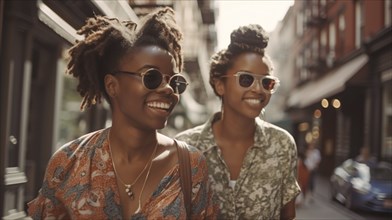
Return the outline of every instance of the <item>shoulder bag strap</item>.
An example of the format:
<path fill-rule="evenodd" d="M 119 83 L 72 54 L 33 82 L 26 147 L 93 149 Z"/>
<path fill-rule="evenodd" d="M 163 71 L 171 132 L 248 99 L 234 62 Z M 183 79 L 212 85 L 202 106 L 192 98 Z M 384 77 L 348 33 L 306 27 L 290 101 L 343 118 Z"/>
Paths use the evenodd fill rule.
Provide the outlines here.
<path fill-rule="evenodd" d="M 187 219 L 190 219 L 191 213 L 191 196 L 192 190 L 191 192 L 192 186 L 191 171 L 190 158 L 188 145 L 184 142 L 182 141 L 174 140 L 177 146 L 178 157 L 179 159 L 180 178 L 180 182 L 184 196 L 184 201 L 187 215 Z"/>

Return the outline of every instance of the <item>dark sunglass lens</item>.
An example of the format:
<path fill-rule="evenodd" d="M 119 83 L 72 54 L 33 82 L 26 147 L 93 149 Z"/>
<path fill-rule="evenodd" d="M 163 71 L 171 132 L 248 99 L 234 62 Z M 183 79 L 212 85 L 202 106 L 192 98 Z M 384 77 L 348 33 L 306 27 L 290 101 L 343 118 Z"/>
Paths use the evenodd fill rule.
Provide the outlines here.
<path fill-rule="evenodd" d="M 254 77 L 252 75 L 246 74 L 241 74 L 239 77 L 239 82 L 240 86 L 245 87 L 245 88 L 249 87 L 253 84 L 254 80 Z"/>
<path fill-rule="evenodd" d="M 155 70 L 151 69 L 153 70 L 148 70 L 146 74 L 144 76 L 143 80 L 145 87 L 151 90 L 156 89 L 161 85 L 162 81 L 162 74 L 157 70 Z"/>
<path fill-rule="evenodd" d="M 179 94 L 183 93 L 186 89 L 187 85 L 187 81 L 186 80 L 183 76 L 178 75 L 174 75 L 170 80 L 169 84 L 173 89 L 175 93 Z"/>
<path fill-rule="evenodd" d="M 263 88 L 269 91 L 273 90 L 275 86 L 275 82 L 276 83 L 274 79 L 268 78 L 264 78 L 262 81 Z"/>

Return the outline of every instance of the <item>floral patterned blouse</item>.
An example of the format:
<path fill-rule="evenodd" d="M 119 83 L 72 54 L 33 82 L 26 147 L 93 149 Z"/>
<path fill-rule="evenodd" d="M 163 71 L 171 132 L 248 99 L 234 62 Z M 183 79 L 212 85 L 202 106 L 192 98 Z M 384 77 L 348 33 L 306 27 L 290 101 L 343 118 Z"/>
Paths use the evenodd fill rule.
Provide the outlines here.
<path fill-rule="evenodd" d="M 207 163 L 209 171 L 209 176 L 214 193 L 220 207 L 220 213 L 217 219 L 263 219 L 268 220 L 280 218 L 280 212 L 282 207 L 297 196 L 300 191 L 296 178 L 296 171 L 297 155 L 296 146 L 293 137 L 286 131 L 278 127 L 264 121 L 258 118 L 255 120 L 257 125 L 254 140 L 254 146 L 250 147 L 247 152 L 242 165 L 239 176 L 234 185 L 230 180 L 230 174 L 221 154 L 221 150 L 215 143 L 211 125 L 220 118 L 220 113 L 217 113 L 203 125 L 187 130 L 177 135 L 177 139 L 185 141 L 203 152 L 207 159 Z"/>
<path fill-rule="evenodd" d="M 34 219 L 93 219 L 97 220 L 108 219 L 122 219 L 122 209 L 115 175 L 110 154 L 107 138 L 110 129 L 106 128 L 86 135 L 65 145 L 54 154 L 48 164 L 43 184 L 38 196 L 28 204 L 29 208 L 28 213 Z M 185 219 L 186 214 L 183 195 L 179 180 L 179 165 L 177 164 L 163 178 L 147 203 L 143 206 L 141 211 L 134 215 L 131 219 Z M 212 196 L 208 184 L 206 160 L 202 154 L 191 146 L 190 155 L 192 171 L 192 219 L 215 219 L 217 207 L 212 204 Z"/>

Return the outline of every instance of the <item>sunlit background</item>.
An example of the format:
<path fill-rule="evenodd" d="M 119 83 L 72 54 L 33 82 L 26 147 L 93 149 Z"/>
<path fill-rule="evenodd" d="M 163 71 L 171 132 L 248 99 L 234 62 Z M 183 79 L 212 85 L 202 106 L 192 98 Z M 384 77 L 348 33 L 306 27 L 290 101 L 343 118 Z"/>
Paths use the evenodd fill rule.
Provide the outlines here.
<path fill-rule="evenodd" d="M 219 10 L 217 14 L 216 25 L 218 41 L 217 49 L 219 50 L 228 46 L 230 39 L 230 32 L 241 26 L 249 24 L 259 24 L 268 32 L 272 32 L 276 26 L 283 18 L 290 6 L 294 4 L 294 0 L 267 0 L 257 1 L 253 0 L 235 1 L 228 0 L 226 1 L 216 1 L 216 5 Z"/>
<path fill-rule="evenodd" d="M 273 74 L 280 78 L 281 85 L 270 101 L 262 118 L 285 129 L 293 135 L 300 154 L 309 142 L 315 142 L 321 153 L 320 175 L 328 178 L 336 167 L 348 158 L 354 158 L 363 146 L 369 147 L 372 155 L 380 161 L 392 162 L 392 1 L 388 0 L 252 0 L 248 1 L 222 0 L 76 0 L 0 0 L 0 78 L 1 125 L 0 134 L 0 215 L 5 219 L 17 219 L 25 216 L 26 203 L 36 195 L 42 183 L 45 168 L 51 155 L 64 144 L 82 135 L 112 125 L 109 105 L 104 102 L 84 112 L 80 111 L 81 96 L 76 92 L 77 80 L 64 74 L 66 69 L 66 52 L 76 40 L 81 38 L 76 32 L 84 23 L 87 18 L 96 15 L 104 15 L 137 22 L 142 16 L 158 7 L 170 7 L 175 10 L 178 23 L 184 33 L 184 74 L 191 82 L 162 132 L 172 137 L 180 131 L 203 123 L 211 115 L 220 109 L 220 102 L 209 85 L 209 60 L 211 55 L 229 45 L 229 33 L 243 24 L 258 23 L 270 33 L 270 40 L 266 50 L 276 66 Z M 385 204 L 390 205 L 392 201 L 388 200 Z"/>

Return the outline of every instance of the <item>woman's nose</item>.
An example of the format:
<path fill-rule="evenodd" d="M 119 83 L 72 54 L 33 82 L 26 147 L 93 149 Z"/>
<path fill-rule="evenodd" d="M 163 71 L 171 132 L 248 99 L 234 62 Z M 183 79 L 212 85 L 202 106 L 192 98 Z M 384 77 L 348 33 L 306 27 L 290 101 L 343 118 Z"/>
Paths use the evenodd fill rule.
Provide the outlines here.
<path fill-rule="evenodd" d="M 167 78 L 165 76 L 160 87 L 158 88 L 157 89 L 157 90 L 165 93 L 166 94 L 174 93 L 175 92 L 172 87 L 171 88 L 169 81 L 170 83 L 170 78 Z"/>
<path fill-rule="evenodd" d="M 264 92 L 262 83 L 262 79 L 255 79 L 255 80 L 252 86 L 252 90 L 259 92 L 262 91 Z"/>

